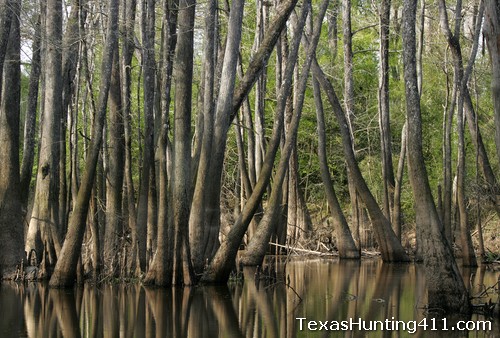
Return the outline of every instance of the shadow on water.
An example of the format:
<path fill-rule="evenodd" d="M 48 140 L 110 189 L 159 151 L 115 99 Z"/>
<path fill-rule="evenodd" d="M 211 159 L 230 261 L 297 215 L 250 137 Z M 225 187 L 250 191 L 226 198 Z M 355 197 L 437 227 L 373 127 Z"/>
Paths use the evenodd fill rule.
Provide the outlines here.
<path fill-rule="evenodd" d="M 42 284 L 21 285 L 5 283 L 0 285 L 0 337 L 190 337 L 277 337 L 500 337 L 499 320 L 491 321 L 491 331 L 482 329 L 467 331 L 452 330 L 462 318 L 434 318 L 425 316 L 426 292 L 423 271 L 419 265 L 406 265 L 384 264 L 377 260 L 343 262 L 317 259 L 288 262 L 285 270 L 278 260 L 270 260 L 266 266 L 277 266 L 277 269 L 245 269 L 243 273 L 244 281 L 234 282 L 227 286 L 174 289 L 145 288 L 139 285 L 106 285 L 98 287 L 89 285 L 72 290 L 50 289 Z M 490 300 L 497 301 L 496 291 L 487 287 L 496 283 L 499 273 L 482 268 L 461 271 L 473 295 L 486 296 L 474 300 L 477 304 Z M 468 324 L 470 328 L 490 319 L 475 314 Z M 385 330 L 379 330 L 383 322 Z M 343 323 L 351 327 L 342 327 Z"/>

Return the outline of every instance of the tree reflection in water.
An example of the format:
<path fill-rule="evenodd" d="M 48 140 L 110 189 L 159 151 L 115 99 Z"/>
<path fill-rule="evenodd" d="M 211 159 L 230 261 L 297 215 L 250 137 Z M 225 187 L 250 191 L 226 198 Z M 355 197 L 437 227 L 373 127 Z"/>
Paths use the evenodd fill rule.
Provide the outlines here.
<path fill-rule="evenodd" d="M 0 284 L 0 337 L 174 337 L 178 338 L 215 337 L 382 337 L 456 337 L 468 335 L 454 331 L 420 331 L 413 335 L 403 331 L 370 332 L 308 331 L 305 326 L 301 331 L 298 318 L 319 321 L 338 321 L 361 318 L 366 321 L 382 321 L 393 318 L 401 321 L 421 320 L 425 317 L 426 292 L 422 269 L 417 265 L 405 265 L 383 264 L 377 260 L 353 261 L 342 262 L 318 259 L 289 262 L 285 270 L 280 262 L 273 260 L 266 265 L 279 267 L 259 270 L 249 268 L 244 270 L 244 281 L 234 282 L 226 286 L 212 286 L 178 289 L 145 288 L 139 285 L 108 285 L 100 286 L 88 285 L 72 290 L 49 289 L 44 284 L 27 284 L 23 286 L 11 283 Z M 488 286 L 496 283 L 498 273 L 483 269 L 463 270 L 463 276 L 474 294 L 479 294 Z M 469 337 L 497 337 L 500 330 L 498 319 L 493 325 L 491 332 L 470 332 Z M 497 297 L 492 289 L 489 297 L 495 302 Z M 452 325 L 454 318 L 447 318 L 448 327 Z M 482 317 L 473 316 L 471 320 L 486 320 Z M 476 301 L 486 303 L 487 298 Z"/>

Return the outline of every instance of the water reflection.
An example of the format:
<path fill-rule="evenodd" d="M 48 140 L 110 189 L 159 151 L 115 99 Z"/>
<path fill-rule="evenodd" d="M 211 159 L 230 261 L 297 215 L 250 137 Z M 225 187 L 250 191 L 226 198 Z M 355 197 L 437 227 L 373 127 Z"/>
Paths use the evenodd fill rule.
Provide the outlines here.
<path fill-rule="evenodd" d="M 429 330 L 444 322 L 440 319 L 427 319 L 428 330 L 420 329 L 414 334 L 410 333 L 411 327 L 402 328 L 402 323 L 419 322 L 423 319 L 426 293 L 423 272 L 419 265 L 405 265 L 383 264 L 377 260 L 342 262 L 318 260 L 288 262 L 286 265 L 276 260 L 269 260 L 267 266 L 278 267 L 265 270 L 245 269 L 243 273 L 244 282 L 232 283 L 228 286 L 175 289 L 155 289 L 134 285 L 109 285 L 98 287 L 89 285 L 73 290 L 50 289 L 41 284 L 28 284 L 24 286 L 6 283 L 0 285 L 0 337 L 19 337 L 211 337 L 270 337 L 274 338 L 307 337 L 500 337 L 499 321 L 493 323 L 492 331 L 459 332 L 455 331 Z M 367 326 L 375 321 L 384 322 L 387 318 L 390 324 L 399 323 L 401 329 L 370 332 L 361 330 L 347 331 L 332 331 L 321 328 L 320 321 L 329 323 L 328 328 L 332 328 L 334 322 L 362 320 Z M 463 270 L 463 275 L 473 294 L 481 294 L 488 285 L 496 284 L 497 273 L 482 268 L 475 270 Z M 453 318 L 446 318 L 448 329 L 453 325 Z M 472 320 L 486 320 L 482 317 L 474 316 Z M 489 297 L 496 301 L 497 296 L 490 293 Z M 485 302 L 487 298 L 476 301 Z"/>

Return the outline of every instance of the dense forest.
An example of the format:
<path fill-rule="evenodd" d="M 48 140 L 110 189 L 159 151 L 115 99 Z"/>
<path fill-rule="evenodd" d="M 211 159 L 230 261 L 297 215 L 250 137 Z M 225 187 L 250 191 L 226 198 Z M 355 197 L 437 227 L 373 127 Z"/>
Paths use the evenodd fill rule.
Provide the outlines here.
<path fill-rule="evenodd" d="M 0 0 L 0 269 L 3 279 L 48 279 L 52 287 L 72 286 L 78 281 L 140 280 L 145 284 L 161 286 L 227 282 L 236 265 L 260 265 L 266 253 L 284 253 L 291 247 L 334 250 L 343 259 L 360 259 L 362 250 L 376 248 L 384 262 L 424 261 L 430 301 L 451 312 L 468 312 L 471 306 L 457 265 L 474 266 L 483 261 L 498 259 L 500 200 L 499 180 L 500 145 L 500 1 L 326 0 L 223 1 L 169 0 L 50 0 L 42 1 Z"/>

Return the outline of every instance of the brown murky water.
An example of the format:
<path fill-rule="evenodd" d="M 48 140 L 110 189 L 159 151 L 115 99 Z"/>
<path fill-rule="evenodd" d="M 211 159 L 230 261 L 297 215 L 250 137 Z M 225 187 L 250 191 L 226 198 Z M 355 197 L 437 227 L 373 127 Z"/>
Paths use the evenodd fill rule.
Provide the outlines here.
<path fill-rule="evenodd" d="M 476 315 L 467 322 L 457 322 L 453 318 L 425 319 L 426 292 L 423 271 L 419 265 L 399 265 L 383 264 L 378 260 L 365 260 L 361 262 L 342 262 L 323 259 L 292 261 L 285 265 L 271 258 L 267 264 L 278 266 L 277 273 L 263 272 L 257 275 L 254 269 L 245 269 L 243 282 L 234 282 L 222 287 L 202 287 L 179 289 L 155 289 L 134 285 L 109 285 L 98 287 L 89 285 L 71 290 L 54 290 L 39 284 L 28 284 L 22 287 L 16 284 L 6 283 L 0 285 L 0 337 L 209 337 L 390 337 L 500 337 L 500 322 Z M 482 268 L 462 271 L 475 296 L 483 293 L 486 297 L 473 300 L 478 304 L 497 299 L 498 295 L 487 287 L 496 284 L 499 273 Z M 474 330 L 459 330 L 467 327 Z"/>

